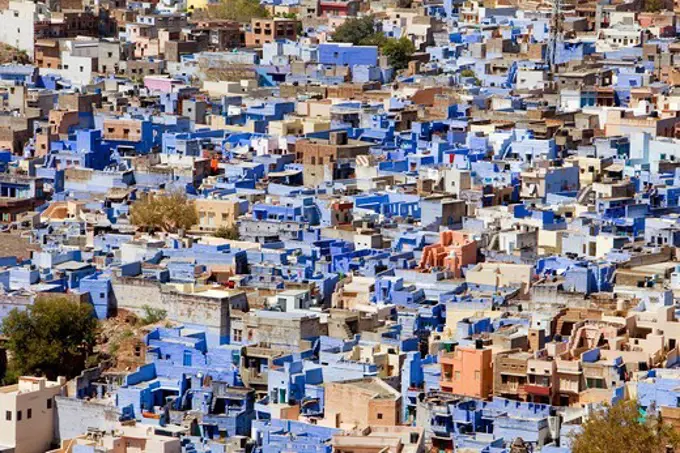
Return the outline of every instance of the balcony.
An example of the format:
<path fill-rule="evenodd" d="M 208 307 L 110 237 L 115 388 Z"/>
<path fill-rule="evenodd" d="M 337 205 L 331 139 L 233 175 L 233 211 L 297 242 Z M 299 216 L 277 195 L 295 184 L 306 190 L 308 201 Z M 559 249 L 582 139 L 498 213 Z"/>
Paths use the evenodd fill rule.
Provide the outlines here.
<path fill-rule="evenodd" d="M 496 386 L 496 393 L 505 394 L 516 394 L 523 393 L 524 386 L 517 383 L 504 383 Z"/>
<path fill-rule="evenodd" d="M 434 417 L 431 421 L 430 425 L 432 430 L 435 435 L 446 436 L 451 434 L 451 426 L 449 422 L 445 419 L 438 417 Z"/>
<path fill-rule="evenodd" d="M 550 396 L 551 392 L 551 387 L 547 386 L 532 384 L 526 384 L 522 387 L 524 387 L 524 391 L 528 394 L 539 396 Z"/>

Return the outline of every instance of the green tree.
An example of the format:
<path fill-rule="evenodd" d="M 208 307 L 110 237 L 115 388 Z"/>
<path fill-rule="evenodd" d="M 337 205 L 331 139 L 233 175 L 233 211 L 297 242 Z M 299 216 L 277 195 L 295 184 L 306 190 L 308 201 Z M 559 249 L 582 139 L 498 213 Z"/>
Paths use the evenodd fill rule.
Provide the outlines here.
<path fill-rule="evenodd" d="M 359 18 L 353 18 L 346 21 L 335 30 L 333 34 L 333 41 L 336 42 L 351 43 L 355 45 L 372 45 L 368 43 L 375 38 L 376 32 L 375 23 L 373 16 L 366 16 Z"/>
<path fill-rule="evenodd" d="M 226 239 L 231 240 L 236 240 L 240 239 L 240 235 L 237 225 L 232 225 L 234 226 L 226 227 L 224 226 L 217 229 L 213 235 L 218 238 Z"/>
<path fill-rule="evenodd" d="M 642 411 L 635 401 L 621 401 L 610 407 L 595 411 L 583 425 L 583 430 L 573 437 L 572 453 L 665 453 L 668 446 L 672 447 L 671 452 L 680 445 L 680 437 L 673 427 L 663 422 L 658 415 L 649 416 Z"/>
<path fill-rule="evenodd" d="M 145 194 L 131 206 L 130 213 L 131 222 L 142 229 L 151 232 L 157 231 L 174 232 L 181 230 L 188 230 L 194 225 L 198 223 L 198 217 L 194 202 L 188 199 L 184 193 L 177 191 L 163 194 Z"/>
<path fill-rule="evenodd" d="M 411 57 L 416 49 L 414 44 L 406 37 L 403 37 L 399 39 L 388 39 L 384 44 L 382 48 L 382 52 L 388 59 L 389 64 L 397 70 L 403 69 L 407 67 Z"/>
<path fill-rule="evenodd" d="M 71 378 L 78 375 L 84 368 L 88 357 L 92 352 L 98 331 L 98 325 L 90 305 L 71 301 L 65 297 L 54 299 L 38 299 L 27 311 L 12 310 L 2 323 L 2 333 L 7 339 L 7 349 L 11 357 L 5 381 L 10 382 L 23 375 L 45 376 L 52 380 L 60 376 Z"/>
<path fill-rule="evenodd" d="M 213 5 L 209 5 L 205 11 L 196 11 L 192 17 L 197 18 L 223 19 L 237 21 L 242 23 L 247 22 L 254 18 L 265 18 L 269 16 L 268 11 L 260 4 L 259 0 L 222 0 L 218 3 Z"/>

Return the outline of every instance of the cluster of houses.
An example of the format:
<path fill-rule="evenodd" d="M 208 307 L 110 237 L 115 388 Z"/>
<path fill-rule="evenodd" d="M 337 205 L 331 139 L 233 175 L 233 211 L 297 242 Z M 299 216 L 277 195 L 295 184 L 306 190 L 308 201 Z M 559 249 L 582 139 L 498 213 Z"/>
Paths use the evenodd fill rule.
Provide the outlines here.
<path fill-rule="evenodd" d="M 0 453 L 283 453 L 424 453 L 433 451 L 483 453 L 567 453 L 593 410 L 627 399 L 637 400 L 643 417 L 655 415 L 680 428 L 680 257 L 680 43 L 675 3 L 667 0 L 550 1 L 474 0 L 262 0 L 265 16 L 239 22 L 205 14 L 218 6 L 211 0 L 46 0 L 0 0 L 0 42 L 15 55 L 0 66 L 0 322 L 13 310 L 28 310 L 37 299 L 65 298 L 89 305 L 102 324 L 132 331 L 133 319 L 154 312 L 164 319 L 142 332 L 118 337 L 114 356 L 70 380 L 26 376 L 0 390 Z M 149 233 L 132 222 L 131 209 L 147 194 L 180 193 L 196 211 L 196 224 L 182 231 Z M 334 41 L 335 30 L 367 20 L 388 40 L 409 41 L 408 64 L 401 68 L 378 46 Z"/>

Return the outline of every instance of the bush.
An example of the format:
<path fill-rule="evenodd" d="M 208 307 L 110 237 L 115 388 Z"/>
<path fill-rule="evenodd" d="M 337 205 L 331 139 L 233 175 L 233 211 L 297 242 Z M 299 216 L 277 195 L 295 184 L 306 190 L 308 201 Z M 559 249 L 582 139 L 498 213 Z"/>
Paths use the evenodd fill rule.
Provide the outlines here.
<path fill-rule="evenodd" d="M 461 77 L 466 78 L 470 78 L 474 79 L 472 81 L 474 85 L 480 86 L 481 82 L 474 71 L 470 69 L 465 69 L 460 72 Z"/>
<path fill-rule="evenodd" d="M 144 317 L 140 318 L 143 325 L 155 324 L 165 319 L 167 315 L 167 311 L 162 309 L 158 309 L 151 307 L 147 305 L 143 305 L 142 308 L 144 311 Z"/>

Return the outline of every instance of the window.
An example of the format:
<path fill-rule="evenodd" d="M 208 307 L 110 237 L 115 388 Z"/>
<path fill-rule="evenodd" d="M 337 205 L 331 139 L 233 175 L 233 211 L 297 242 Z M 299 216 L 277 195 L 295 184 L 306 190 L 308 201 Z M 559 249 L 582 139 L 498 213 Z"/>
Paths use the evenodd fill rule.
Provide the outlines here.
<path fill-rule="evenodd" d="M 6 411 L 6 421 L 11 421 L 12 419 L 12 412 L 10 411 Z"/>
<path fill-rule="evenodd" d="M 104 294 L 103 292 L 99 294 L 100 299 L 101 298 L 104 298 L 105 296 L 105 292 Z"/>
<path fill-rule="evenodd" d="M 32 417 L 32 409 L 30 408 L 28 409 L 27 410 L 27 419 L 31 419 Z"/>
<path fill-rule="evenodd" d="M 480 370 L 475 370 L 475 380 L 479 381 L 481 377 L 481 373 Z"/>
<path fill-rule="evenodd" d="M 46 405 L 47 409 L 51 409 L 52 407 L 52 400 L 50 397 L 48 400 L 47 398 Z"/>
<path fill-rule="evenodd" d="M 237 342 L 241 342 L 242 340 L 242 330 L 238 329 L 234 329 L 234 338 L 233 340 Z"/>
<path fill-rule="evenodd" d="M 455 371 L 455 380 L 457 381 L 461 379 L 461 372 L 459 371 Z"/>
<path fill-rule="evenodd" d="M 21 421 L 22 419 L 22 411 L 18 410 L 20 411 L 17 411 L 17 421 Z"/>
<path fill-rule="evenodd" d="M 381 420 L 383 419 L 383 415 L 382 413 L 378 413 L 377 415 L 377 419 Z"/>

